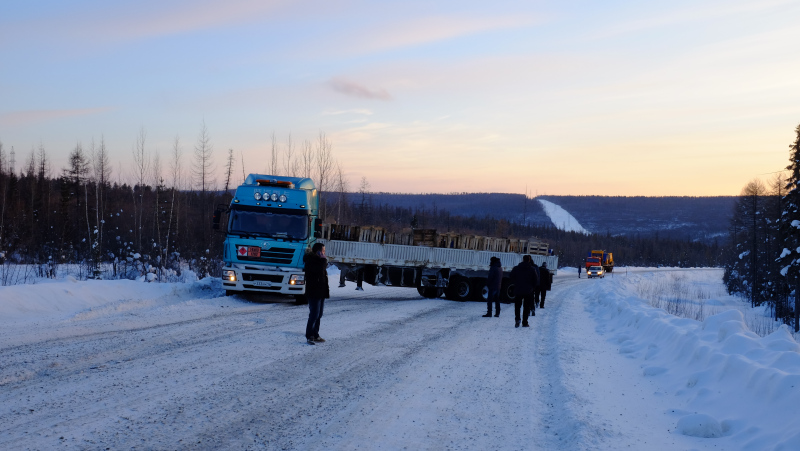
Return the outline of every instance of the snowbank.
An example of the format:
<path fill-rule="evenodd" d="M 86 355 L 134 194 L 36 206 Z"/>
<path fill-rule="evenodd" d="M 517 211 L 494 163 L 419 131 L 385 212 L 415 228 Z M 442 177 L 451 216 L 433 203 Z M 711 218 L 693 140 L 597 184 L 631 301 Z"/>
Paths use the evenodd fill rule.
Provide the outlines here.
<path fill-rule="evenodd" d="M 797 407 L 800 403 L 800 348 L 785 325 L 763 339 L 748 329 L 741 311 L 729 310 L 709 317 L 702 322 L 673 316 L 633 295 L 627 283 L 598 283 L 588 287 L 585 293 L 591 301 L 585 307 L 595 317 L 601 332 L 606 332 L 619 347 L 622 354 L 641 361 L 643 375 L 656 380 L 675 401 L 675 433 L 704 438 L 729 438 L 729 443 L 745 449 L 800 449 L 800 427 L 797 423 Z"/>

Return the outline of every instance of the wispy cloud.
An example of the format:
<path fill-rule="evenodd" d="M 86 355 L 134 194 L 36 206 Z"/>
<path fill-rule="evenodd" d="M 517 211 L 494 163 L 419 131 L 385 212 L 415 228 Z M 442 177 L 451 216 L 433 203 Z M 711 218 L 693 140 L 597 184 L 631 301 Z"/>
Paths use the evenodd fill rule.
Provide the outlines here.
<path fill-rule="evenodd" d="M 70 11 L 70 17 L 66 18 L 62 14 L 46 12 L 35 21 L 20 21 L 10 24 L 15 33 L 47 32 L 47 36 L 59 36 L 63 38 L 83 40 L 95 43 L 102 36 L 101 42 L 109 43 L 142 39 L 206 30 L 239 24 L 263 21 L 291 4 L 288 0 L 231 0 L 224 2 L 209 0 L 161 2 L 143 0 L 139 2 L 121 2 L 98 5 L 77 5 L 75 10 Z M 6 31 L 5 36 L 13 36 Z"/>
<path fill-rule="evenodd" d="M 236 0 L 222 3 L 213 1 L 194 2 L 167 9 L 163 9 L 156 14 L 149 13 L 145 15 L 140 12 L 144 9 L 140 7 L 128 12 L 135 14 L 136 18 L 126 17 L 119 17 L 120 20 L 99 26 L 97 31 L 106 35 L 116 36 L 125 39 L 134 39 L 175 34 L 220 27 L 242 22 L 255 21 L 276 10 L 284 4 L 283 0 Z"/>
<path fill-rule="evenodd" d="M 625 34 L 646 31 L 657 28 L 677 25 L 690 22 L 700 22 L 714 19 L 725 16 L 729 16 L 742 14 L 749 15 L 763 11 L 784 6 L 796 5 L 796 0 L 746 0 L 738 2 L 722 2 L 715 5 L 694 5 L 687 8 L 665 11 L 659 14 L 654 14 L 650 10 L 650 16 L 642 19 L 626 20 L 622 22 L 612 24 L 588 36 L 591 39 L 600 39 L 614 37 Z"/>
<path fill-rule="evenodd" d="M 109 107 L 100 107 L 98 108 L 75 109 L 65 110 L 36 110 L 18 111 L 0 114 L 0 127 L 18 127 L 56 119 L 96 114 L 106 112 L 113 109 Z"/>
<path fill-rule="evenodd" d="M 387 101 L 392 99 L 391 95 L 384 89 L 380 88 L 369 88 L 363 85 L 347 80 L 340 78 L 333 78 L 327 84 L 335 91 L 350 96 L 354 97 Z"/>
<path fill-rule="evenodd" d="M 326 110 L 321 114 L 325 116 L 332 115 L 339 115 L 352 114 L 365 115 L 369 116 L 375 114 L 371 110 L 365 109 L 349 109 L 345 110 Z"/>
<path fill-rule="evenodd" d="M 493 30 L 509 29 L 530 26 L 542 21 L 542 18 L 527 14 L 511 16 L 477 17 L 437 16 L 419 17 L 362 28 L 332 39 L 322 46 L 327 54 L 333 53 L 337 54 L 354 55 L 368 54 L 427 44 Z"/>

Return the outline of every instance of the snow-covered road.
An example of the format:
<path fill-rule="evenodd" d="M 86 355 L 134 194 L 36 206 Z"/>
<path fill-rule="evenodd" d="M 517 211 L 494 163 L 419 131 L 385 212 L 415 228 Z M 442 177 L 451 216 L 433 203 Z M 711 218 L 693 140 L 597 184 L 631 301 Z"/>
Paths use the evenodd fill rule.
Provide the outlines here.
<path fill-rule="evenodd" d="M 127 293 L 114 309 L 104 304 L 46 320 L 32 321 L 28 314 L 0 330 L 0 449 L 405 449 L 605 449 L 746 449 L 758 433 L 749 433 L 750 443 L 740 438 L 747 426 L 728 421 L 722 438 L 676 432 L 676 424 L 687 415 L 686 402 L 669 383 L 676 378 L 651 377 L 669 370 L 647 370 L 637 346 L 654 353 L 658 345 L 637 340 L 634 331 L 622 336 L 610 323 L 601 322 L 600 299 L 631 284 L 621 275 L 600 280 L 578 279 L 574 272 L 561 271 L 543 309 L 539 309 L 529 328 L 513 328 L 513 305 L 503 304 L 500 318 L 482 318 L 485 304 L 421 299 L 413 289 L 365 286 L 365 292 L 333 288 L 322 321 L 321 334 L 328 342 L 315 346 L 306 346 L 303 334 L 308 307 L 281 302 L 255 303 L 234 297 L 218 297 L 215 289 L 170 290 L 145 301 Z M 99 289 L 114 282 L 78 282 L 78 290 Z M 792 443 L 776 437 L 770 444 Z"/>

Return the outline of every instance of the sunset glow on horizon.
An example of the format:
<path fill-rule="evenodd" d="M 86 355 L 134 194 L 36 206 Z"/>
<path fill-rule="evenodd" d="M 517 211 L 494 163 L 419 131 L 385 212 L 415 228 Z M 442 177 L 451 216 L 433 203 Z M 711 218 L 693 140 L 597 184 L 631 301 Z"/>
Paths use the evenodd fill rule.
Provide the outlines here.
<path fill-rule="evenodd" d="M 282 153 L 290 138 L 297 155 L 305 139 L 314 142 L 322 131 L 329 140 L 353 192 L 365 176 L 373 191 L 414 193 L 495 192 L 561 195 L 684 196 L 738 195 L 745 184 L 756 177 L 767 180 L 788 164 L 789 148 L 800 119 L 800 1 L 554 2 L 444 2 L 290 1 L 275 0 L 98 2 L 89 0 L 29 2 L 11 0 L 0 7 L 0 141 L 7 156 L 13 147 L 17 173 L 40 146 L 46 150 L 54 176 L 66 167 L 68 154 L 79 142 L 86 152 L 103 139 L 110 153 L 114 181 L 129 182 L 133 148 L 140 130 L 145 129 L 147 150 L 167 167 L 175 137 L 179 137 L 187 178 L 201 124 L 205 123 L 213 146 L 217 181 L 221 180 L 228 149 L 235 150 L 237 184 L 245 173 L 267 173 L 273 134 Z"/>

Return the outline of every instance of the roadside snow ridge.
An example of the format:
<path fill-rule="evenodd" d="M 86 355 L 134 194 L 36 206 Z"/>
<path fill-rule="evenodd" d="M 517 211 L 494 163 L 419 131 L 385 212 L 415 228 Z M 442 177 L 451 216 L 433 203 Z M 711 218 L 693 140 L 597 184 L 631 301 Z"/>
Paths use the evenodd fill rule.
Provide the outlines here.
<path fill-rule="evenodd" d="M 560 206 L 548 201 L 541 199 L 537 199 L 542 205 L 545 212 L 557 229 L 568 231 L 572 231 L 589 234 L 589 231 L 584 228 L 574 217 Z"/>

